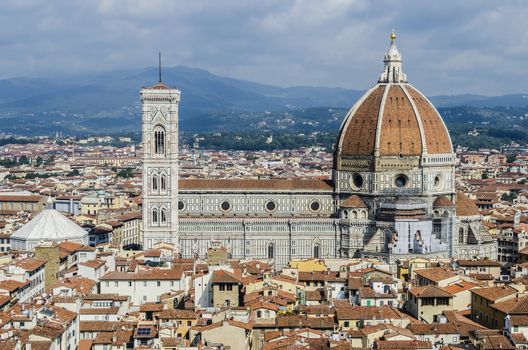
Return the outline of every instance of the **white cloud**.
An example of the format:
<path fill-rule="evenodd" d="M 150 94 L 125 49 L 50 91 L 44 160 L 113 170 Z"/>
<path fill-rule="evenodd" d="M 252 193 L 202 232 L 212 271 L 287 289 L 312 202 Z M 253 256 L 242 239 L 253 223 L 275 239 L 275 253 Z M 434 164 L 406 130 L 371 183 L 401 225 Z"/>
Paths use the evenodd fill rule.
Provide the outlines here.
<path fill-rule="evenodd" d="M 307 84 L 365 89 L 375 82 L 382 67 L 381 59 L 388 45 L 388 35 L 393 27 L 397 30 L 399 47 L 404 56 L 404 67 L 411 81 L 427 94 L 448 93 L 475 93 L 496 94 L 512 92 L 525 92 L 528 72 L 525 68 L 525 58 L 528 54 L 528 32 L 525 27 L 528 9 L 523 1 L 493 2 L 470 0 L 459 2 L 408 0 L 382 0 L 378 1 L 354 0 L 223 0 L 90 0 L 66 0 L 50 2 L 27 0 L 3 2 L 0 6 L 0 77 L 20 75 L 33 76 L 90 72 L 109 69 L 151 66 L 155 64 L 157 51 L 161 49 L 168 65 L 180 64 L 208 69 L 217 74 L 285 86 Z"/>

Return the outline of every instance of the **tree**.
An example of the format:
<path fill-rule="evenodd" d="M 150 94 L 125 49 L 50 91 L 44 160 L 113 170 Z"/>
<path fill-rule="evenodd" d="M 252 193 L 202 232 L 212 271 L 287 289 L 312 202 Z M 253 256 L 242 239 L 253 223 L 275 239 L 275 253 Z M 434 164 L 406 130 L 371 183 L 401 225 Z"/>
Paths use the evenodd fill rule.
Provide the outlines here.
<path fill-rule="evenodd" d="M 24 155 L 19 157 L 18 162 L 20 164 L 29 164 L 29 158 L 26 156 Z"/>
<path fill-rule="evenodd" d="M 124 169 L 118 172 L 116 176 L 122 178 L 132 178 L 134 176 L 131 168 L 126 168 L 128 169 Z"/>
<path fill-rule="evenodd" d="M 484 181 L 484 179 L 488 179 L 488 175 L 485 171 L 483 174 L 482 172 L 482 177 L 481 177 Z"/>
<path fill-rule="evenodd" d="M 501 196 L 501 200 L 509 202 L 513 202 L 513 200 L 517 198 L 517 195 L 515 193 L 511 192 L 506 192 Z"/>
<path fill-rule="evenodd" d="M 53 155 L 51 156 L 46 160 L 45 164 L 48 165 L 52 164 L 55 160 L 55 156 Z"/>
<path fill-rule="evenodd" d="M 68 177 L 78 176 L 80 174 L 79 170 L 75 169 L 71 171 L 66 174 L 67 178 Z"/>
<path fill-rule="evenodd" d="M 516 161 L 517 157 L 517 154 L 515 153 L 510 153 L 508 154 L 507 155 L 507 161 L 508 163 L 512 163 Z"/>

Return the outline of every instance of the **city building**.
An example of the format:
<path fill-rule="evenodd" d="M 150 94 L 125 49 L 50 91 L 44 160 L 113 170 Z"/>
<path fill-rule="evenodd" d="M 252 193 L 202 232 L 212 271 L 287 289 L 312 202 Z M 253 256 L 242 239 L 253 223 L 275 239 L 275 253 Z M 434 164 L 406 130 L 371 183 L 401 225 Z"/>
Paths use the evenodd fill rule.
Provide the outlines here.
<path fill-rule="evenodd" d="M 88 243 L 88 232 L 66 217 L 58 211 L 52 208 L 52 204 L 48 201 L 48 207 L 41 212 L 26 224 L 16 231 L 11 236 L 11 250 L 32 251 L 35 247 L 43 242 L 54 242 L 58 243 L 68 241 L 85 245 Z"/>

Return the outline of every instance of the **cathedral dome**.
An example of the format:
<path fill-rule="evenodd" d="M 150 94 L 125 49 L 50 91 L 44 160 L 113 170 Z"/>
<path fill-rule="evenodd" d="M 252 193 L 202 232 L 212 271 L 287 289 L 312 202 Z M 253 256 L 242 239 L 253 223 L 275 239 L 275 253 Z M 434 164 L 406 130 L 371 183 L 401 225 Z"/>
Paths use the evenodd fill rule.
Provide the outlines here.
<path fill-rule="evenodd" d="M 369 90 L 352 108 L 347 115 L 343 123 L 338 137 L 336 150 L 339 155 L 353 157 L 419 157 L 423 155 L 449 154 L 453 152 L 450 137 L 446 127 L 439 113 L 423 94 L 407 82 L 401 66 L 402 61 L 401 56 L 394 42 L 395 34 L 390 37 L 392 41 L 388 51 L 384 58 L 385 68 L 379 79 L 378 84 Z"/>

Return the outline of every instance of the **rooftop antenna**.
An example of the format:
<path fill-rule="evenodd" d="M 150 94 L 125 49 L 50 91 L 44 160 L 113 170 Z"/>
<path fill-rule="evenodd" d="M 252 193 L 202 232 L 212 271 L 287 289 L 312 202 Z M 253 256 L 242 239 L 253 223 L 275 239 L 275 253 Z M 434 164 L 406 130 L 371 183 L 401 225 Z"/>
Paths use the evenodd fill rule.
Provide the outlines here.
<path fill-rule="evenodd" d="M 159 83 L 162 83 L 161 72 L 161 50 L 159 53 Z"/>

